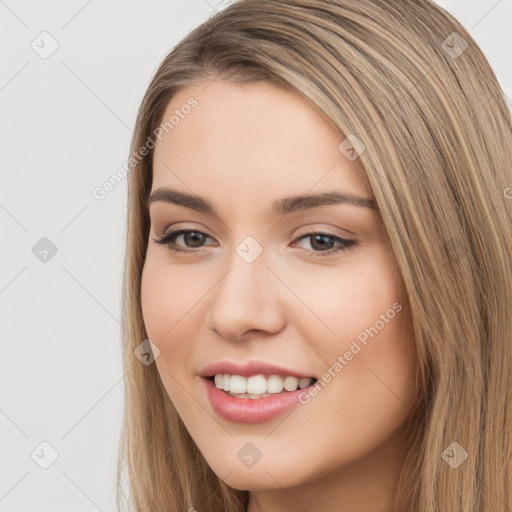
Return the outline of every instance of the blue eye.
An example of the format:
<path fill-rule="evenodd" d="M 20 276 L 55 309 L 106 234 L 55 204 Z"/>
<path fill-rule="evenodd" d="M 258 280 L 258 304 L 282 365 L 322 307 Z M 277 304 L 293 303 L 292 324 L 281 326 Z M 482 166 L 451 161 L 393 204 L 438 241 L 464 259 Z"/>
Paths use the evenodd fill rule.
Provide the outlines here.
<path fill-rule="evenodd" d="M 302 235 L 296 239 L 294 243 L 304 239 L 311 238 L 310 245 L 313 249 L 306 249 L 307 253 L 311 254 L 315 257 L 319 256 L 321 257 L 331 255 L 340 251 L 346 250 L 358 244 L 353 240 L 349 240 L 327 233 L 317 232 L 313 232 Z M 182 229 L 180 230 L 170 231 L 154 241 L 159 244 L 165 245 L 171 250 L 178 253 L 193 253 L 197 252 L 195 249 L 201 248 L 204 240 L 211 237 L 197 230 L 188 230 Z M 188 249 L 184 249 L 176 244 L 176 239 L 183 235 L 183 241 L 187 244 Z M 331 246 L 336 243 L 340 244 L 333 247 Z"/>

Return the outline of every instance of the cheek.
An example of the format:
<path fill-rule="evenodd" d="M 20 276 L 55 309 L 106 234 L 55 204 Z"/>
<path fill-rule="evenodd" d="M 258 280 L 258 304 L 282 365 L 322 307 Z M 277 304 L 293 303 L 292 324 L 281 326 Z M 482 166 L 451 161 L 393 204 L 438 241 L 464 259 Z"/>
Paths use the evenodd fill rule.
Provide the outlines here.
<path fill-rule="evenodd" d="M 401 309 L 400 282 L 398 275 L 390 263 L 390 258 L 386 250 L 376 250 L 365 257 L 351 261 L 344 267 L 320 268 L 307 274 L 303 279 L 297 281 L 295 291 L 312 314 L 302 315 L 305 320 L 317 329 L 316 340 L 321 337 L 325 340 L 323 346 L 331 345 L 342 349 L 348 343 L 357 338 L 364 342 L 365 338 L 370 339 L 375 331 L 390 331 L 389 325 L 399 323 L 401 316 L 396 310 Z"/>
<path fill-rule="evenodd" d="M 159 255 L 153 255 L 149 250 L 143 270 L 141 280 L 141 305 L 144 322 L 149 338 L 156 342 L 168 344 L 177 337 L 176 333 L 184 328 L 190 321 L 187 317 L 201 296 L 197 285 L 192 285 L 189 280 L 184 278 L 184 273 L 178 267 L 174 267 L 167 262 Z"/>
<path fill-rule="evenodd" d="M 396 401 L 398 397 L 406 403 L 412 402 L 416 364 L 416 350 L 412 331 L 402 298 L 399 275 L 394 267 L 389 253 L 383 249 L 372 254 L 371 258 L 360 261 L 357 269 L 332 269 L 331 277 L 325 271 L 304 280 L 299 293 L 308 299 L 307 304 L 316 317 L 307 314 L 302 321 L 303 331 L 309 333 L 308 339 L 315 340 L 315 350 L 331 375 L 345 393 L 366 403 L 370 397 L 379 397 L 377 401 Z"/>
<path fill-rule="evenodd" d="M 195 349 L 194 340 L 199 339 L 195 334 L 200 327 L 194 315 L 194 306 L 203 294 L 197 287 L 190 285 L 190 281 L 179 268 L 170 265 L 158 255 L 152 255 L 149 250 L 141 278 L 141 306 L 144 323 L 148 337 L 160 349 L 160 354 L 155 363 L 167 393 L 177 408 L 183 410 L 187 405 L 187 395 L 183 393 L 182 384 L 194 370 L 191 366 L 192 356 Z M 185 338 L 188 342 L 182 343 Z"/>
<path fill-rule="evenodd" d="M 302 326 L 324 365 L 319 393 L 311 398 L 311 410 L 324 426 L 325 441 L 319 440 L 315 447 L 318 451 L 326 450 L 328 444 L 339 446 L 329 457 L 329 463 L 336 466 L 342 458 L 356 459 L 381 443 L 395 432 L 408 417 L 415 401 L 416 353 L 413 335 L 401 296 L 400 280 L 385 257 L 373 259 L 352 272 L 338 272 L 336 279 L 324 280 L 320 278 L 308 280 L 308 286 L 317 291 L 311 296 L 311 308 L 334 333 L 329 331 L 315 318 L 303 322 Z M 336 444 L 339 438 L 346 439 L 345 443 Z"/>
<path fill-rule="evenodd" d="M 173 306 L 168 301 L 170 297 L 166 297 L 164 290 L 168 286 L 157 267 L 148 255 L 143 270 L 141 280 L 141 305 L 144 324 L 149 338 L 153 341 L 161 340 L 166 329 L 164 319 L 168 316 L 169 310 L 169 306 Z"/>
<path fill-rule="evenodd" d="M 176 272 L 171 272 L 170 266 L 157 261 L 148 254 L 142 275 L 141 286 L 141 304 L 144 323 L 148 337 L 160 349 L 160 356 L 154 361 L 169 396 L 174 402 L 179 396 L 180 387 L 176 384 L 184 378 L 180 372 L 185 371 L 186 361 L 190 360 L 187 352 L 191 349 L 190 344 L 178 342 L 187 324 L 187 317 L 184 310 L 184 305 L 187 301 L 183 297 L 182 287 L 175 277 Z M 179 366 L 174 363 L 180 361 Z"/>

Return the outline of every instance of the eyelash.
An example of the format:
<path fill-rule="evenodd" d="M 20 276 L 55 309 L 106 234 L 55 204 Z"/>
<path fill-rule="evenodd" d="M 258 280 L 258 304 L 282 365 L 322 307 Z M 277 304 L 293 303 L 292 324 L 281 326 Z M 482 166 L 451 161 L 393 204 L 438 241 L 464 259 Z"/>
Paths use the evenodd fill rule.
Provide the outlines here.
<path fill-rule="evenodd" d="M 299 236 L 295 241 L 314 236 L 326 236 L 342 243 L 336 248 L 330 249 L 326 251 L 320 251 L 304 250 L 308 253 L 311 254 L 315 257 L 325 257 L 341 251 L 346 251 L 355 246 L 357 242 L 353 240 L 348 240 L 328 233 L 320 232 L 311 232 Z M 161 237 L 157 239 L 152 239 L 157 243 L 166 246 L 171 250 L 177 253 L 193 253 L 198 251 L 193 249 L 187 250 L 179 247 L 173 242 L 180 234 L 194 233 L 198 233 L 207 237 L 211 238 L 207 235 L 197 230 L 191 230 L 181 229 L 179 230 L 171 231 L 165 234 Z"/>

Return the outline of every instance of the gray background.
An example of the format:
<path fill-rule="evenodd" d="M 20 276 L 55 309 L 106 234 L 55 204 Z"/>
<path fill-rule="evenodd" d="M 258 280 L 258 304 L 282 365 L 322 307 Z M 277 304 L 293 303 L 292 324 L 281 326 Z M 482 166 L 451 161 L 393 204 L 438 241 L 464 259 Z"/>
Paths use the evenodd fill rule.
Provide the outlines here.
<path fill-rule="evenodd" d="M 36 2 L 0 0 L 1 37 L 0 54 L 0 126 L 2 185 L 0 192 L 0 224 L 2 232 L 0 279 L 1 342 L 0 361 L 0 512 L 114 511 L 113 487 L 123 398 L 120 344 L 121 273 L 124 254 L 126 187 L 125 179 L 101 201 L 92 196 L 93 189 L 103 184 L 128 158 L 129 144 L 137 109 L 152 74 L 173 45 L 226 2 L 209 0 L 132 2 L 88 0 Z M 512 31 L 512 0 L 444 0 L 439 3 L 457 17 L 479 43 L 489 59 L 508 97 L 512 99 Z M 48 56 L 53 44 L 59 47 Z"/>

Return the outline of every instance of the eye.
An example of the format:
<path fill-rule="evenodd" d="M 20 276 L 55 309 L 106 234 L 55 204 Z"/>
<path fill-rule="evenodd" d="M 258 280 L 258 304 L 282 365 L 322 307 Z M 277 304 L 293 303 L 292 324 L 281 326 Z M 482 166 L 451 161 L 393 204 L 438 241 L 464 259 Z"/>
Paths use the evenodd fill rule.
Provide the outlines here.
<path fill-rule="evenodd" d="M 300 236 L 297 240 L 310 239 L 309 245 L 314 250 L 306 249 L 307 253 L 312 253 L 315 257 L 319 256 L 321 257 L 331 255 L 340 251 L 347 250 L 357 244 L 357 241 L 345 239 L 329 233 L 317 232 L 312 232 Z M 338 246 L 332 247 L 338 241 Z"/>
<path fill-rule="evenodd" d="M 311 249 L 304 250 L 315 257 L 321 257 L 331 255 L 340 251 L 346 250 L 358 244 L 353 240 L 348 240 L 329 233 L 319 232 L 310 232 L 302 235 L 296 239 L 294 243 L 307 239 L 311 239 L 310 243 Z M 186 253 L 194 253 L 196 249 L 202 248 L 205 240 L 211 237 L 202 232 L 194 230 L 179 229 L 181 230 L 170 231 L 159 238 L 154 240 L 157 244 L 165 245 L 171 250 L 175 252 Z M 183 235 L 183 241 L 189 249 L 184 249 L 176 244 L 176 240 Z M 337 243 L 339 244 L 333 247 Z"/>
<path fill-rule="evenodd" d="M 176 245 L 175 241 L 180 236 L 184 236 L 183 240 L 187 243 L 191 243 L 192 245 L 187 247 L 194 248 L 200 248 L 205 238 L 210 238 L 206 234 L 199 231 L 182 229 L 180 230 L 170 231 L 158 239 L 154 239 L 156 243 L 168 246 L 169 249 L 176 252 L 182 252 L 184 253 L 197 252 L 192 250 L 183 249 Z"/>

